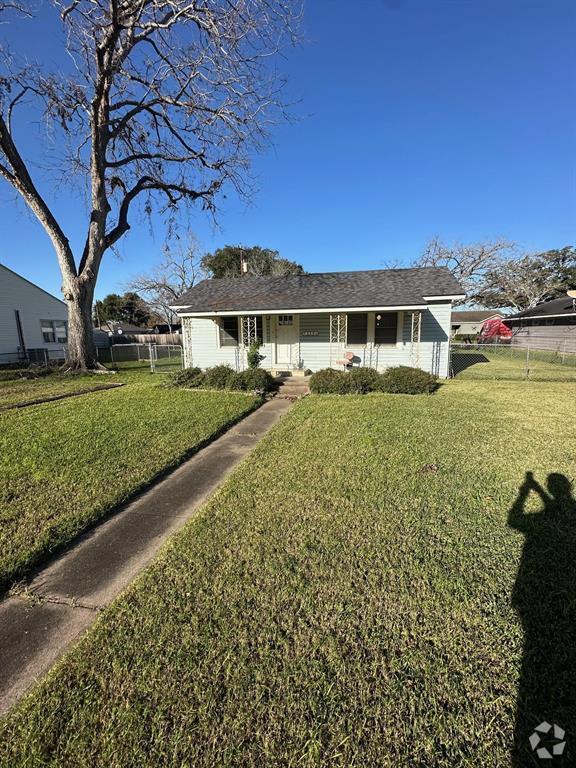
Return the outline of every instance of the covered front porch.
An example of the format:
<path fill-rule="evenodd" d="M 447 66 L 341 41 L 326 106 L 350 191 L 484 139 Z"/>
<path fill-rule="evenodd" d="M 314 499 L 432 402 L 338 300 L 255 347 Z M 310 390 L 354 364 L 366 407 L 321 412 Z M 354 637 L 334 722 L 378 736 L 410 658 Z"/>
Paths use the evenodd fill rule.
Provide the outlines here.
<path fill-rule="evenodd" d="M 332 312 L 312 311 L 242 314 L 228 313 L 210 317 L 185 317 L 183 324 L 186 364 L 204 367 L 225 362 L 242 371 L 247 365 L 247 351 L 255 341 L 260 342 L 261 366 L 276 375 L 287 372 L 296 375 L 329 367 L 342 369 L 346 353 L 352 356 L 352 365 L 373 367 L 382 370 L 392 365 L 404 364 L 420 367 L 425 310 L 412 308 L 386 309 L 361 312 Z"/>

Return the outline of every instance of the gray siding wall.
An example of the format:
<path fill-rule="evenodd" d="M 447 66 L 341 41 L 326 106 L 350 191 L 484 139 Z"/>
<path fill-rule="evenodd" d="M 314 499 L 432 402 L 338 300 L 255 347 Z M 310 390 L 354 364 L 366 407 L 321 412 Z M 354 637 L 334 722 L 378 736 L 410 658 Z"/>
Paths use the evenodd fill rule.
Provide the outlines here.
<path fill-rule="evenodd" d="M 576 321 L 574 325 L 553 325 L 529 326 L 522 328 L 513 328 L 512 345 L 524 348 L 529 347 L 536 350 L 547 350 L 556 352 L 560 354 L 565 353 L 576 353 Z"/>
<path fill-rule="evenodd" d="M 44 342 L 41 330 L 41 320 L 50 320 L 67 321 L 67 309 L 64 303 L 6 268 L 0 265 L 0 356 L 0 362 L 7 362 L 11 359 L 17 359 L 17 350 L 20 345 L 15 318 L 15 310 L 19 310 L 25 344 L 27 348 L 44 348 L 48 350 L 62 350 L 63 344 Z"/>
<path fill-rule="evenodd" d="M 450 303 L 431 304 L 422 314 L 420 351 L 417 358 L 410 342 L 411 328 L 411 315 L 409 311 L 399 313 L 399 331 L 397 344 L 391 345 L 377 345 L 373 344 L 374 332 L 374 313 L 368 313 L 368 344 L 356 346 L 330 343 L 330 315 L 326 313 L 300 314 L 299 357 L 302 366 L 313 371 L 328 367 L 337 367 L 345 352 L 352 352 L 358 360 L 358 364 L 373 367 L 382 370 L 395 365 L 416 365 L 441 377 L 448 377 L 450 323 L 451 307 Z M 183 318 L 183 334 L 186 365 L 204 368 L 221 363 L 227 363 L 238 370 L 246 366 L 245 351 L 240 347 L 218 347 L 217 322 L 210 318 Z M 264 318 L 264 344 L 260 353 L 265 356 L 261 366 L 274 369 L 274 323 Z"/>

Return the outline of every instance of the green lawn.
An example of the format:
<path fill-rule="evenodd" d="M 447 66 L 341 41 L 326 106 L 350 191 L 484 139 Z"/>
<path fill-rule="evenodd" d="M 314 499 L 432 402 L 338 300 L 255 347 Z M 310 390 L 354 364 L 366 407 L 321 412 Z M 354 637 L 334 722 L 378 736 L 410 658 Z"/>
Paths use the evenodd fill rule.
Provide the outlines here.
<path fill-rule="evenodd" d="M 575 386 L 561 383 L 452 381 L 433 396 L 311 396 L 296 406 L 235 472 L 222 489 L 127 592 L 100 616 L 94 629 L 6 720 L 0 734 L 0 764 L 8 766 L 185 766 L 189 768 L 251 766 L 421 768 L 510 767 L 519 679 L 526 719 L 518 721 L 521 749 L 527 748 L 527 730 L 548 717 L 575 735 L 576 538 L 569 512 L 576 513 L 564 481 L 552 478 L 557 516 L 523 515 L 518 495 L 528 470 L 543 485 L 551 472 L 576 480 Z M 569 745 L 564 761 L 555 758 L 554 765 L 574 765 L 574 745 Z M 542 504 L 532 491 L 525 509 L 535 514 Z M 527 653 L 523 663 L 523 627 L 515 608 L 525 622 Z M 524 755 L 514 766 L 539 765 Z"/>
<path fill-rule="evenodd" d="M 43 555 L 71 539 L 165 469 L 175 465 L 196 446 L 253 407 L 255 399 L 248 394 L 225 392 L 202 393 L 163 388 L 164 377 L 134 371 L 113 376 L 87 377 L 96 385 L 121 380 L 126 386 L 110 390 L 0 413 L 0 586 L 22 573 Z M 42 390 L 35 381 L 28 382 L 30 389 L 21 388 L 12 395 L 27 399 L 30 392 L 54 393 L 49 380 L 39 380 L 47 386 Z M 81 381 L 75 378 L 70 382 L 72 387 Z"/>
<path fill-rule="evenodd" d="M 569 381 L 576 382 L 576 355 L 561 356 L 552 352 L 530 350 L 528 358 L 525 350 L 504 345 L 500 349 L 492 347 L 467 349 L 462 347 L 453 347 L 453 367 L 458 378 L 472 380 L 500 379 L 517 380 L 527 379 L 535 381 Z"/>
<path fill-rule="evenodd" d="M 0 381 L 0 409 L 4 406 L 19 404 L 54 396 L 74 393 L 97 388 L 112 383 L 118 380 L 112 375 L 95 376 L 93 375 L 63 376 L 55 374 L 49 376 L 33 379 L 19 379 L 4 381 Z"/>

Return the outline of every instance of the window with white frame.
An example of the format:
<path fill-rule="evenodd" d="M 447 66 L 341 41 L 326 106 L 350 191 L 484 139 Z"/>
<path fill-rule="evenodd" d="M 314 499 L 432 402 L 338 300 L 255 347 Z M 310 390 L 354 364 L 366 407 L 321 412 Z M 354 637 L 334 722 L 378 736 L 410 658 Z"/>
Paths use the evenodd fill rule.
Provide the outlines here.
<path fill-rule="evenodd" d="M 237 346 L 239 342 L 239 333 L 238 316 L 225 316 L 220 318 L 219 329 L 219 343 L 221 347 L 230 346 Z"/>
<path fill-rule="evenodd" d="M 284 326 L 288 326 L 293 325 L 293 315 L 279 315 L 278 318 L 278 325 Z"/>
<path fill-rule="evenodd" d="M 347 334 L 347 314 L 330 314 L 330 343 L 345 343 Z"/>
<path fill-rule="evenodd" d="M 57 320 L 41 320 L 41 330 L 44 343 L 56 343 L 67 344 L 67 325 L 65 321 Z"/>

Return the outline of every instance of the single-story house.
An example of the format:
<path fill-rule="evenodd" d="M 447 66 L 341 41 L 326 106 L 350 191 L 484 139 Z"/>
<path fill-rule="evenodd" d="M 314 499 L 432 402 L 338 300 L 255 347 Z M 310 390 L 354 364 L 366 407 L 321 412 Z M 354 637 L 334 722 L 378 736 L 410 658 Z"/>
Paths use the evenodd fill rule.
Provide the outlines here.
<path fill-rule="evenodd" d="M 560 353 L 576 353 L 576 297 L 567 296 L 544 302 L 531 309 L 525 310 L 505 318 L 505 324 L 513 331 L 512 342 L 513 346 L 528 347 L 541 350 L 549 350 Z"/>
<path fill-rule="evenodd" d="M 64 359 L 67 340 L 68 311 L 65 303 L 30 281 L 0 263 L 0 365 L 23 360 L 40 363 Z"/>
<path fill-rule="evenodd" d="M 239 370 L 246 368 L 246 350 L 255 339 L 261 342 L 262 366 L 274 373 L 313 371 L 328 367 L 338 368 L 345 354 L 353 353 L 353 364 L 384 370 L 390 366 L 402 364 L 421 368 L 442 377 L 448 377 L 452 301 L 465 298 L 462 288 L 446 268 L 411 268 L 274 276 L 246 276 L 237 278 L 204 280 L 183 294 L 173 307 L 181 319 L 185 365 L 204 368 L 224 362 Z"/>
<path fill-rule="evenodd" d="M 502 313 L 491 310 L 465 310 L 463 311 L 456 311 L 452 312 L 451 332 L 453 337 L 460 336 L 477 336 L 481 332 L 483 324 L 487 320 L 498 319 L 502 320 L 504 316 Z"/>

